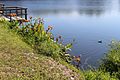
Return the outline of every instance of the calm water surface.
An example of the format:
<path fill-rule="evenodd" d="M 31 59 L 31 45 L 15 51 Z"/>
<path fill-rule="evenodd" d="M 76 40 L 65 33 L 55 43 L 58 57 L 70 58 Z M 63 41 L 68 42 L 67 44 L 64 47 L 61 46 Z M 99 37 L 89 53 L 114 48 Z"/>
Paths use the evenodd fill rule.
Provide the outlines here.
<path fill-rule="evenodd" d="M 32 0 L 15 0 L 17 1 L 11 0 L 4 0 L 0 2 L 2 2 L 6 4 L 4 5 L 11 6 L 18 6 L 27 7 L 29 16 L 39 17 L 43 17 L 45 20 L 45 26 L 51 25 L 55 27 L 54 28 L 53 32 L 55 36 L 60 35 L 62 35 L 64 38 L 64 42 L 66 43 L 70 42 L 74 39 L 76 40 L 72 49 L 71 55 L 81 55 L 82 57 L 82 67 L 84 67 L 88 65 L 88 64 L 96 67 L 98 66 L 98 62 L 104 54 L 105 53 L 107 52 L 108 48 L 108 44 L 109 44 L 111 40 L 115 39 L 116 40 L 120 40 L 120 0 Z M 102 44 L 98 44 L 98 40 L 102 40 L 103 42 Z"/>

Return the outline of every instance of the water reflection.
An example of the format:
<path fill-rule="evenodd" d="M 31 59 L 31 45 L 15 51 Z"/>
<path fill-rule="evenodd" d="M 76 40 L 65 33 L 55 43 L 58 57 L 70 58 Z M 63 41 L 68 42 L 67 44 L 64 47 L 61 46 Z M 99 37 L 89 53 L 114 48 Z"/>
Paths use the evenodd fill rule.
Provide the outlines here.
<path fill-rule="evenodd" d="M 78 10 L 80 14 L 85 14 L 90 16 L 94 15 L 98 16 L 105 13 L 105 11 L 107 11 L 109 7 L 108 4 L 108 0 L 80 0 L 79 2 L 78 0 L 79 9 Z M 109 1 L 109 3 L 110 3 L 110 2 Z"/>
<path fill-rule="evenodd" d="M 69 13 L 76 12 L 80 14 L 83 14 L 91 16 L 93 15 L 100 16 L 102 14 L 103 14 L 108 11 L 111 10 L 111 3 L 113 6 L 112 1 L 114 0 L 39 0 L 31 1 L 27 0 L 23 1 L 23 0 L 16 1 L 12 0 L 13 1 L 7 0 L 9 1 L 3 1 L 1 2 L 5 2 L 6 5 L 11 5 L 24 6 L 29 8 L 29 12 L 32 12 L 30 13 L 34 12 L 35 16 L 36 15 L 40 14 L 38 15 L 56 14 L 67 14 Z M 16 4 L 13 4 L 14 3 Z"/>
<path fill-rule="evenodd" d="M 120 0 L 118 0 L 119 8 L 119 13 L 120 11 Z"/>
<path fill-rule="evenodd" d="M 44 15 L 49 14 L 66 14 L 74 12 L 74 11 L 80 14 L 83 14 L 91 16 L 94 15 L 98 16 L 105 13 L 107 10 L 110 10 L 110 6 L 109 6 L 112 1 L 104 0 L 74 0 L 74 3 L 73 1 L 69 1 L 69 3 L 67 0 L 65 1 L 55 1 L 57 0 L 53 1 L 52 3 L 47 2 L 46 1 L 44 5 L 40 4 L 42 6 L 39 6 L 39 8 L 32 9 L 32 12 L 36 12 L 37 13 L 36 15 L 40 14 Z M 47 5 L 48 7 L 45 6 Z"/>

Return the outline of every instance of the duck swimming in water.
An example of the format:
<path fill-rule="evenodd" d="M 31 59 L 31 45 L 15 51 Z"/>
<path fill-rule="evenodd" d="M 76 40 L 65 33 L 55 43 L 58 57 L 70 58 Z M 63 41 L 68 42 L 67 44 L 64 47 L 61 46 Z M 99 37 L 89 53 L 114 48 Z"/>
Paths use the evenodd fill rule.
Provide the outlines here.
<path fill-rule="evenodd" d="M 98 40 L 98 43 L 102 43 L 102 40 Z"/>

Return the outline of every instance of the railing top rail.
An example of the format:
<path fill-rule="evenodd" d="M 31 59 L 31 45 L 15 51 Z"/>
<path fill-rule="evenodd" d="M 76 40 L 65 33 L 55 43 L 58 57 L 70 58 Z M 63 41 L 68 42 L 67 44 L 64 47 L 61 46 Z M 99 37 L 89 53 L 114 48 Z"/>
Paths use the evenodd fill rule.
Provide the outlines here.
<path fill-rule="evenodd" d="M 7 9 L 28 9 L 26 8 L 20 7 L 12 6 L 5 6 L 2 8 Z"/>
<path fill-rule="evenodd" d="M 26 10 L 28 8 L 16 7 L 4 7 L 0 8 L 0 10 L 6 11 L 9 10 Z"/>

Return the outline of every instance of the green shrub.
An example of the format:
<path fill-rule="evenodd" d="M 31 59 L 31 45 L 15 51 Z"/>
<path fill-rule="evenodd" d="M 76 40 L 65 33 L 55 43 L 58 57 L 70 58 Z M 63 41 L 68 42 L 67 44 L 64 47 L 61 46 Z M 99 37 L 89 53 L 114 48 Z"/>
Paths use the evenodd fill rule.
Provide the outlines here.
<path fill-rule="evenodd" d="M 119 80 L 117 78 L 113 77 L 111 77 L 111 75 L 109 73 L 101 71 L 96 71 L 98 70 L 94 71 L 93 71 L 89 70 L 91 71 L 86 71 L 84 72 L 85 78 L 85 80 Z"/>
<path fill-rule="evenodd" d="M 120 42 L 118 41 L 112 41 L 111 46 L 110 44 L 110 49 L 108 53 L 106 55 L 102 60 L 100 67 L 100 69 L 110 73 L 110 74 L 115 76 L 120 79 Z"/>

